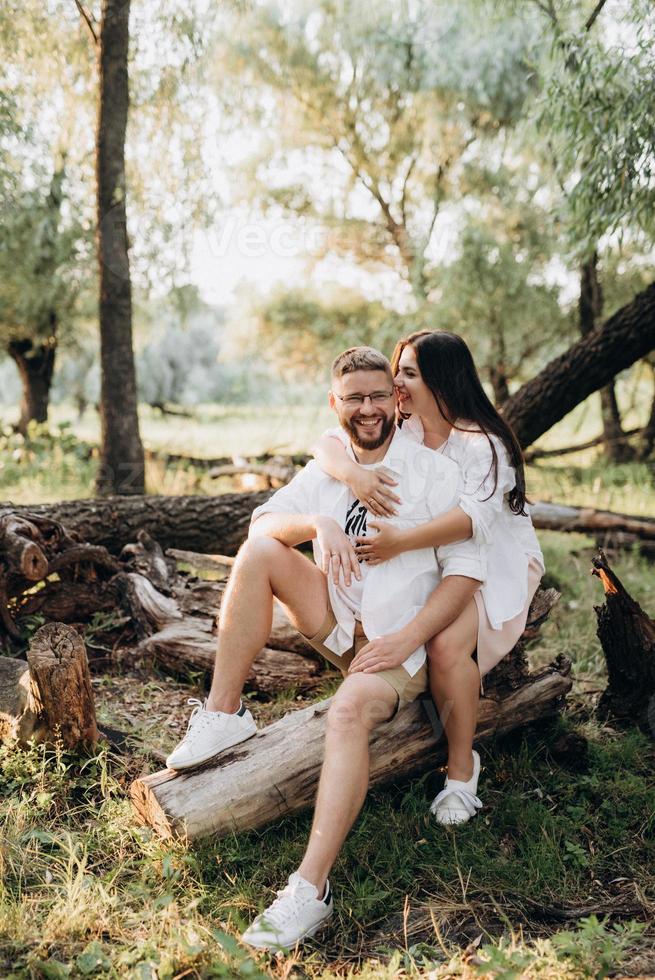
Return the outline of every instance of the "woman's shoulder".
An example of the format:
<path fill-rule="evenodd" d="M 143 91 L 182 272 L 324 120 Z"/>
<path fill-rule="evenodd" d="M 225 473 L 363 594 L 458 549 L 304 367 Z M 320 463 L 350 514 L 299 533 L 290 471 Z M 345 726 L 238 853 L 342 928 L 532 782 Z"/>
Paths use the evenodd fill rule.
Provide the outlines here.
<path fill-rule="evenodd" d="M 488 457 L 492 455 L 491 446 L 492 444 L 498 457 L 504 461 L 507 457 L 507 453 L 504 443 L 497 435 L 485 433 L 476 423 L 466 420 L 458 420 L 449 437 L 449 444 L 457 451 L 464 456 L 471 457 Z"/>

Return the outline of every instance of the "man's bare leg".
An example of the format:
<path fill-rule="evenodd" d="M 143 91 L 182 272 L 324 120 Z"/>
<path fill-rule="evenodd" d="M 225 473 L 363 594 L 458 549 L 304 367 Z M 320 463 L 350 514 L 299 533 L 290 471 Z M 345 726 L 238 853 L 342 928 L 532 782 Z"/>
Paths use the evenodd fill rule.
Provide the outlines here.
<path fill-rule="evenodd" d="M 299 552 L 270 537 L 256 537 L 245 542 L 237 556 L 221 606 L 214 674 L 206 706 L 209 711 L 234 712 L 238 710 L 243 687 L 253 662 L 269 638 L 272 624 L 273 597 L 277 597 L 285 606 L 294 625 L 304 634 L 312 636 L 320 629 L 328 608 L 327 582 L 324 573 Z"/>
<path fill-rule="evenodd" d="M 448 775 L 450 779 L 468 781 L 473 775 L 472 747 L 476 728 L 480 685 L 480 676 L 478 668 L 471 656 L 477 644 L 478 616 L 476 602 L 471 600 L 457 619 L 428 643 L 430 689 L 446 733 L 448 744 Z"/>
<path fill-rule="evenodd" d="M 348 676 L 334 698 L 328 713 L 324 760 L 321 773 L 312 828 L 307 848 L 299 869 L 300 875 L 317 887 L 319 896 L 323 894 L 328 874 L 364 802 L 369 782 L 369 734 L 374 727 L 391 716 L 398 701 L 398 695 L 387 681 L 373 674 L 359 674 Z"/>

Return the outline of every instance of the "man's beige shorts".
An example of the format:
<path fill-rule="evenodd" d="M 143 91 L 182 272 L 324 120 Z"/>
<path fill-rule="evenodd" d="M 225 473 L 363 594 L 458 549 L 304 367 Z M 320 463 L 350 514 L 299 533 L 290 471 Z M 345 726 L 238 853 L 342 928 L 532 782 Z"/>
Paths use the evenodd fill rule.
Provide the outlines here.
<path fill-rule="evenodd" d="M 304 636 L 308 643 L 327 660 L 341 670 L 345 678 L 350 664 L 358 652 L 368 641 L 360 621 L 356 621 L 353 646 L 340 656 L 326 647 L 324 641 L 336 627 L 337 621 L 330 606 L 321 627 L 313 637 Z M 375 676 L 382 678 L 388 682 L 398 695 L 400 707 L 416 699 L 419 695 L 428 690 L 428 676 L 427 663 L 424 663 L 413 677 L 401 666 L 375 672 Z"/>

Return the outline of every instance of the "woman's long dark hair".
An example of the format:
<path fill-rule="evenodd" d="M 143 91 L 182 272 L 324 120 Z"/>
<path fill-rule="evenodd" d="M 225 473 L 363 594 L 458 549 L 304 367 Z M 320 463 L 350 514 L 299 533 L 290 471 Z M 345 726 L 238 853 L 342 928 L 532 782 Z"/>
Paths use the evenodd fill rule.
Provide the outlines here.
<path fill-rule="evenodd" d="M 503 443 L 516 476 L 516 484 L 507 497 L 512 513 L 525 515 L 526 493 L 523 455 L 519 444 L 510 426 L 500 415 L 485 393 L 476 370 L 470 350 L 464 340 L 458 335 L 445 331 L 420 331 L 398 340 L 391 361 L 394 378 L 398 372 L 400 357 L 405 347 L 411 345 L 415 353 L 422 380 L 430 388 L 441 414 L 454 428 L 462 430 L 456 423 L 458 419 L 473 422 L 487 437 L 492 453 L 492 468 L 495 492 L 498 480 L 498 459 L 491 435 L 497 436 Z"/>

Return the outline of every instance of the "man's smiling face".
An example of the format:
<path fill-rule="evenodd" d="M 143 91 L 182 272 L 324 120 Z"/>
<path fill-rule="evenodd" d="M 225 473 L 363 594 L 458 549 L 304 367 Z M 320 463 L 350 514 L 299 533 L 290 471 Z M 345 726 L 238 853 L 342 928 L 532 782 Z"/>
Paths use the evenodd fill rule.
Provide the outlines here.
<path fill-rule="evenodd" d="M 394 428 L 396 397 L 392 380 L 383 370 L 359 370 L 345 374 L 338 378 L 333 378 L 329 404 L 335 409 L 341 425 L 348 433 L 353 444 L 360 449 L 369 450 L 377 449 L 385 443 Z"/>

